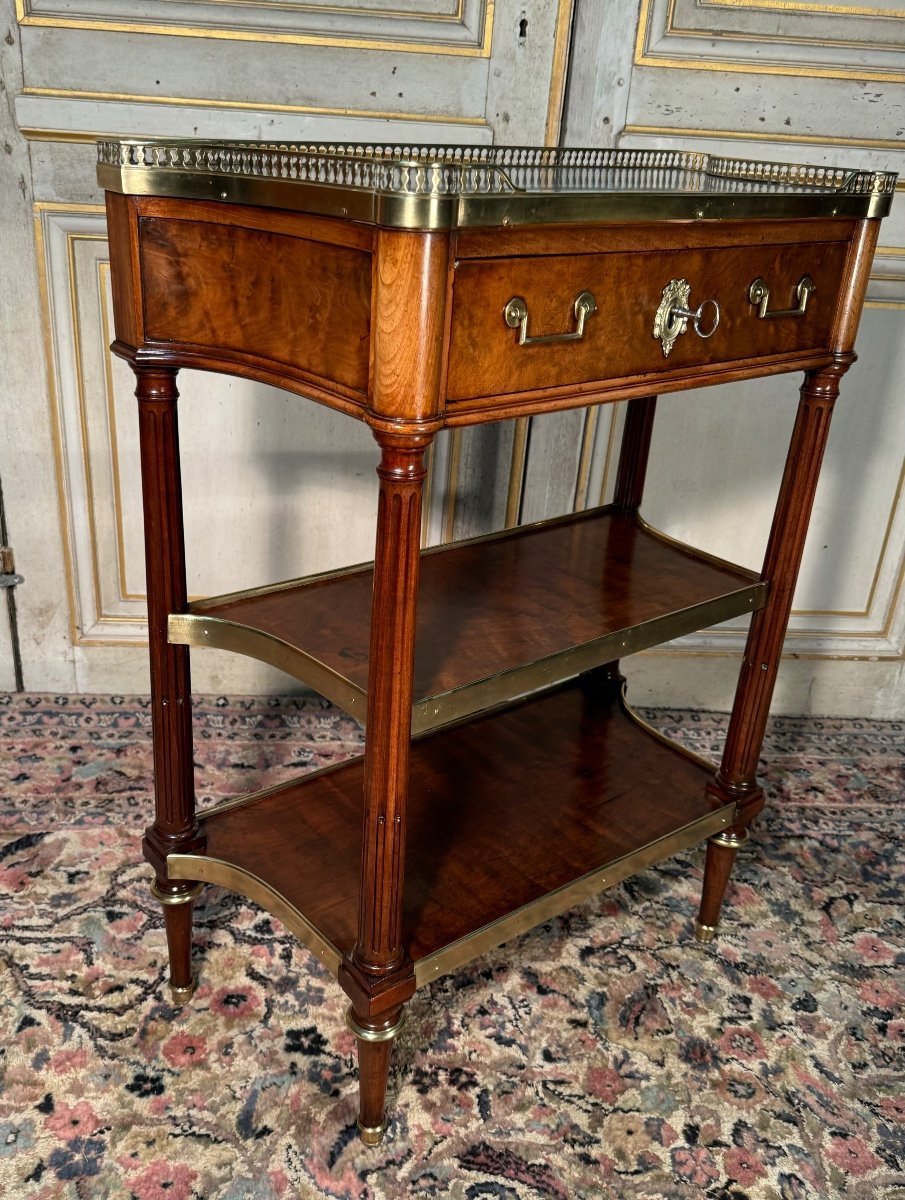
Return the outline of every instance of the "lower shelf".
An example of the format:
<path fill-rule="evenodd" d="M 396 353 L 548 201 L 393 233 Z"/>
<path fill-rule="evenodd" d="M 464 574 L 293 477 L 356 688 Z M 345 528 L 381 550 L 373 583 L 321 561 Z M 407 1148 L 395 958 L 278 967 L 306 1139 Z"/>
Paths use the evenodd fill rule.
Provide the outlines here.
<path fill-rule="evenodd" d="M 649 731 L 619 702 L 581 679 L 463 724 L 415 740 L 412 750 L 403 919 L 404 941 L 420 984 L 451 970 L 650 864 L 697 843 L 732 823 L 735 805 L 723 805 L 704 790 L 714 769 Z M 334 970 L 354 946 L 358 913 L 363 759 L 359 757 L 283 786 L 219 806 L 200 817 L 207 844 L 205 854 L 169 856 L 169 877 L 220 883 L 263 904 Z"/>

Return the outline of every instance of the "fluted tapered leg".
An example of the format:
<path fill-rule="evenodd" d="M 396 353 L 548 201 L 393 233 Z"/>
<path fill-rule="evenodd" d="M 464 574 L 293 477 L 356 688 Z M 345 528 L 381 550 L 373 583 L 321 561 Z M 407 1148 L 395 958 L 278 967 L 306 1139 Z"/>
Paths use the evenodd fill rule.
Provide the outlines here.
<path fill-rule="evenodd" d="M 190 996 L 194 986 L 191 968 L 191 926 L 193 902 L 201 887 L 190 881 L 170 881 L 167 877 L 166 858 L 169 853 L 194 851 L 201 845 L 195 811 L 192 744 L 189 648 L 170 645 L 167 640 L 168 614 L 186 611 L 187 600 L 177 413 L 176 369 L 136 367 L 147 580 L 155 809 L 155 819 L 145 834 L 144 851 L 157 876 L 151 890 L 163 905 L 170 962 L 170 982 L 174 999 L 180 1003 Z"/>
<path fill-rule="evenodd" d="M 377 433 L 382 453 L 378 471 L 380 482 L 372 607 L 365 765 L 362 866 L 358 934 L 351 961 L 361 988 L 370 998 L 368 1005 L 353 1002 L 355 1029 L 359 1046 L 361 1105 L 359 1122 L 364 1140 L 374 1144 L 381 1137 L 391 1041 L 402 1017 L 398 996 L 414 988 L 413 969 L 404 952 L 401 927 L 409 769 L 416 606 L 420 563 L 421 501 L 425 472 L 424 455 L 430 440 L 427 436 Z M 393 996 L 391 980 L 400 988 Z"/>
<path fill-rule="evenodd" d="M 702 901 L 697 924 L 697 937 L 707 942 L 713 938 L 731 870 L 739 847 L 747 838 L 747 827 L 764 805 L 764 797 L 755 777 L 819 475 L 840 380 L 851 360 L 850 355 L 831 365 L 807 374 L 801 389 L 799 407 L 770 534 L 761 577 L 769 582 L 768 600 L 752 619 L 720 767 L 710 789 L 724 802 L 736 802 L 738 814 L 732 827 L 715 836 L 708 845 Z"/>

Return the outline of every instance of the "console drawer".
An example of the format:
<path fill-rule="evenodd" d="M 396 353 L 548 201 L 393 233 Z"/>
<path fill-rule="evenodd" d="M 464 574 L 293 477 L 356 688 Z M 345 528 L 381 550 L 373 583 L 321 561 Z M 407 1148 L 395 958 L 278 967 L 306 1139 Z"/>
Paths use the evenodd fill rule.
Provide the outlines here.
<path fill-rule="evenodd" d="M 810 243 L 461 260 L 455 269 L 448 386 L 449 402 L 674 372 L 703 365 L 793 354 L 825 347 L 829 341 L 848 249 L 846 241 Z M 685 279 L 690 285 L 690 310 L 710 299 L 719 304 L 720 322 L 711 337 L 698 336 L 691 321 L 665 356 L 662 341 L 654 336 L 655 317 L 669 281 Z M 798 284 L 806 276 L 814 283 L 802 315 L 759 316 L 759 306 L 748 297 L 752 282 L 761 278 L 769 290 L 768 312 L 799 308 Z M 534 342 L 530 339 L 577 332 L 576 297 L 591 292 L 597 309 L 586 318 L 581 338 Z M 514 298 L 522 299 L 527 315 L 527 344 L 519 344 L 521 328 L 508 325 L 503 313 Z M 700 324 L 708 332 L 715 308 L 706 304 Z"/>

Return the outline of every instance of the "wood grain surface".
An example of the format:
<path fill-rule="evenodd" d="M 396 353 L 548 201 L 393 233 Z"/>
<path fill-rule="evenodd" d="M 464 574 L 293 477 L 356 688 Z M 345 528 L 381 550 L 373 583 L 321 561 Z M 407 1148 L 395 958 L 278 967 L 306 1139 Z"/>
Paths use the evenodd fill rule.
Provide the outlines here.
<path fill-rule="evenodd" d="M 443 382 L 446 365 L 447 303 L 449 288 L 449 235 L 443 234 L 404 233 L 381 229 L 377 242 L 372 305 L 374 316 L 371 365 L 370 398 L 371 410 L 381 417 L 419 422 L 438 416 L 443 404 Z"/>
<path fill-rule="evenodd" d="M 110 260 L 115 337 L 130 348 L 139 346 L 143 339 L 143 325 L 140 300 L 140 271 L 137 252 L 137 233 L 136 202 L 132 198 L 107 191 L 105 195 L 107 230 Z"/>
<path fill-rule="evenodd" d="M 162 878 L 166 878 L 165 857 L 168 852 L 183 850 L 197 842 L 191 724 L 191 691 L 189 649 L 167 643 L 168 613 L 187 610 L 186 574 L 178 429 L 176 371 L 141 369 L 136 372 L 144 521 L 144 535 L 148 597 L 148 625 L 155 797 L 155 819 L 146 836 L 146 854 Z"/>
<path fill-rule="evenodd" d="M 404 954 L 401 938 L 402 895 L 406 873 L 406 842 L 413 672 L 420 559 L 421 499 L 426 470 L 424 456 L 430 440 L 380 434 L 379 495 L 369 637 L 367 717 L 368 730 L 364 762 L 361 880 L 358 935 L 353 958 L 358 968 L 371 975 L 390 974 L 402 966 Z"/>
<path fill-rule="evenodd" d="M 829 347 L 847 248 L 846 243 L 830 242 L 802 245 L 768 245 L 650 252 L 507 258 L 458 262 L 454 286 L 448 397 L 451 402 L 641 375 L 649 376 L 652 389 L 657 390 L 656 376 L 685 368 Z M 683 278 L 691 284 L 689 308 L 696 309 L 704 300 L 715 299 L 720 307 L 720 324 L 710 339 L 698 336 L 690 322 L 667 356 L 653 333 L 654 320 L 666 284 Z M 587 319 L 582 340 L 538 345 L 518 345 L 518 331 L 507 327 L 502 314 L 510 298 L 521 296 L 528 306 L 528 336 L 542 336 L 574 330 L 574 300 L 586 289 L 594 295 L 598 310 Z M 796 286 L 807 273 L 817 286 L 803 318 L 761 319 L 748 298 L 748 286 L 760 276 L 768 283 L 773 310 L 797 307 Z M 709 305 L 701 319 L 705 331 L 711 326 L 713 313 Z"/>
<path fill-rule="evenodd" d="M 204 843 L 195 814 L 193 745 L 192 741 L 190 664 L 188 648 L 167 644 L 167 617 L 171 611 L 185 611 L 187 600 L 177 410 L 176 371 L 143 369 L 136 372 L 146 559 L 155 816 L 143 839 L 144 855 L 155 870 L 157 895 L 171 902 L 163 904 L 172 986 L 187 990 L 192 983 L 191 958 L 192 903 L 187 899 L 193 888 L 191 881 L 169 881 L 165 860 L 169 853 L 198 851 Z"/>
<path fill-rule="evenodd" d="M 717 565 L 653 536 L 631 515 L 606 507 L 560 521 L 522 529 L 495 540 L 479 540 L 422 555 L 414 671 L 414 700 L 422 700 L 539 659 L 750 586 L 753 574 Z M 373 583 L 373 570 L 367 568 L 240 599 L 200 602 L 192 611 L 254 627 L 303 649 L 364 689 L 368 684 L 368 632 Z"/>
<path fill-rule="evenodd" d="M 714 220 L 659 222 L 603 222 L 585 225 L 552 225 L 464 229 L 455 234 L 455 256 L 457 260 L 519 256 L 546 256 L 633 251 L 671 251 L 700 248 L 713 249 L 725 247 L 791 244 L 851 240 L 859 223 L 851 219 L 782 219 L 769 220 Z"/>
<path fill-rule="evenodd" d="M 145 336 L 154 342 L 181 343 L 265 359 L 299 369 L 323 381 L 333 381 L 363 393 L 367 393 L 370 328 L 371 256 L 367 251 L 318 242 L 284 233 L 192 220 L 173 220 L 149 215 L 141 219 L 139 229 Z"/>
<path fill-rule="evenodd" d="M 413 963 L 522 906 L 716 810 L 723 804 L 705 793 L 708 769 L 645 732 L 624 715 L 618 703 L 576 683 L 412 743 L 402 941 Z M 343 954 L 350 954 L 357 935 L 361 798 L 364 781 L 363 762 L 360 758 L 203 820 L 209 854 L 259 876 L 294 904 Z"/>

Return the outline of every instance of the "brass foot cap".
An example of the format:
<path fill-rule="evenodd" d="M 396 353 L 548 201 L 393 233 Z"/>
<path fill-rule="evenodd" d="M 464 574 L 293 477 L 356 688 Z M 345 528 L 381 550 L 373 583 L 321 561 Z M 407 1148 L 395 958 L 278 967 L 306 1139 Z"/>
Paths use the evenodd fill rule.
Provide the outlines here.
<path fill-rule="evenodd" d="M 174 1004 L 179 1005 L 187 1003 L 192 997 L 196 988 L 196 980 L 193 979 L 188 985 L 178 986 L 171 983 L 170 988 L 171 996 Z"/>
<path fill-rule="evenodd" d="M 709 943 L 713 942 L 717 931 L 717 926 L 706 925 L 699 921 L 695 922 L 695 937 L 698 942 L 703 943 Z"/>
<path fill-rule="evenodd" d="M 361 1142 L 368 1146 L 374 1146 L 378 1145 L 383 1141 L 385 1130 L 385 1124 L 371 1127 L 364 1126 L 359 1119 L 357 1123 Z"/>

